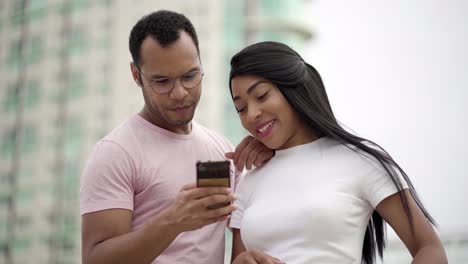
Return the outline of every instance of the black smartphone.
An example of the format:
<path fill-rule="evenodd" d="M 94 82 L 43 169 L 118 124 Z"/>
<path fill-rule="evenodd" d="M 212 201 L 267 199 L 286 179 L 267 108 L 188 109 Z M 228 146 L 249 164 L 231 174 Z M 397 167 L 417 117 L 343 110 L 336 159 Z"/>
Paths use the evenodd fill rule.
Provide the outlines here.
<path fill-rule="evenodd" d="M 205 162 L 196 162 L 197 180 L 197 187 L 230 187 L 230 161 L 209 161 Z M 214 209 L 223 207 L 229 205 L 229 203 L 223 203 L 214 205 L 208 207 L 208 209 Z"/>

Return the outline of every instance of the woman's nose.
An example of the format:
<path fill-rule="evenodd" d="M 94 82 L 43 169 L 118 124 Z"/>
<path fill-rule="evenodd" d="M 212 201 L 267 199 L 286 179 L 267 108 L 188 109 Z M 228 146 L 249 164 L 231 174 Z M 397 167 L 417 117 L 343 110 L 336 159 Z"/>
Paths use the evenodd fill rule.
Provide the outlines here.
<path fill-rule="evenodd" d="M 248 121 L 251 122 L 258 122 L 260 119 L 262 114 L 262 110 L 259 107 L 255 106 L 249 106 L 248 111 Z"/>

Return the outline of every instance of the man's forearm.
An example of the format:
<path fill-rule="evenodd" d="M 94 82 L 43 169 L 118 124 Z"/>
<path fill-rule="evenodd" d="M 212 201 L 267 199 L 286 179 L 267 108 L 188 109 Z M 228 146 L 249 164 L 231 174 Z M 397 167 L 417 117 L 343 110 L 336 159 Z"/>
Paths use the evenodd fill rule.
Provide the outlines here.
<path fill-rule="evenodd" d="M 133 263 L 137 264 L 142 263 L 149 263 L 161 254 L 173 241 L 179 233 L 175 231 L 173 227 L 164 220 L 162 216 L 155 218 L 141 229 L 119 236 L 106 240 L 97 244 L 88 252 L 87 256 L 83 255 L 83 264 L 90 264 L 123 263 Z"/>

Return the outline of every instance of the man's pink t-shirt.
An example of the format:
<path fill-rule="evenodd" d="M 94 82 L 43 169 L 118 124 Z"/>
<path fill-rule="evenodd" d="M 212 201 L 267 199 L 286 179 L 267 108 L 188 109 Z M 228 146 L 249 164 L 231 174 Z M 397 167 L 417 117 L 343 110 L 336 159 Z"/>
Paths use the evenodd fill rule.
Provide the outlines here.
<path fill-rule="evenodd" d="M 195 165 L 197 161 L 220 160 L 225 160 L 224 153 L 234 150 L 232 146 L 225 138 L 210 130 L 192 121 L 192 132 L 187 135 L 176 134 L 158 127 L 135 114 L 97 143 L 86 165 L 81 179 L 80 202 L 81 215 L 106 209 L 121 208 L 133 211 L 132 230 L 136 230 L 140 228 L 150 219 L 171 205 L 182 186 L 196 181 L 196 170 Z M 198 230 L 181 233 L 173 242 L 158 258 L 154 260 L 152 264 L 181 263 L 193 263 L 218 264 L 224 262 L 224 233 L 226 221 L 206 226 Z M 231 166 L 231 184 L 236 182 L 233 166 Z"/>

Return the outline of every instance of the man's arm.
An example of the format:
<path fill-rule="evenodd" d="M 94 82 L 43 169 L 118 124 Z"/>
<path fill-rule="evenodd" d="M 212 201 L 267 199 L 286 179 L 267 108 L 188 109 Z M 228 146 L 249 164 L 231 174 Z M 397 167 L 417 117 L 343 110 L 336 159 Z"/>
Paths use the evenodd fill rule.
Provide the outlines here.
<path fill-rule="evenodd" d="M 157 216 L 153 221 L 137 231 L 130 232 L 131 228 L 132 211 L 124 209 L 111 209 L 82 215 L 82 253 L 83 263 L 129 263 L 133 261 L 141 263 L 149 263 L 168 247 L 172 241 L 176 238 L 177 234 L 175 230 L 171 230 L 169 223 L 165 221 L 162 215 Z"/>
<path fill-rule="evenodd" d="M 236 148 L 234 152 L 229 152 L 225 154 L 226 158 L 233 160 L 237 170 L 241 172 L 244 168 L 244 166 L 249 170 L 254 166 L 258 167 L 273 157 L 275 153 L 274 151 L 268 148 L 255 138 L 251 136 L 246 136 L 239 144 Z"/>
<path fill-rule="evenodd" d="M 82 218 L 82 259 L 85 264 L 97 263 L 101 264 L 110 263 L 149 263 L 162 253 L 173 241 L 179 234 L 186 231 L 195 230 L 207 225 L 220 221 L 226 220 L 228 216 L 235 208 L 232 204 L 222 208 L 211 210 L 206 207 L 219 203 L 232 202 L 234 198 L 229 189 L 216 187 L 202 188 L 195 188 L 194 184 L 185 186 L 179 193 L 173 205 L 153 218 L 139 230 L 131 231 L 132 211 L 124 209 L 113 209 L 84 214 Z"/>

